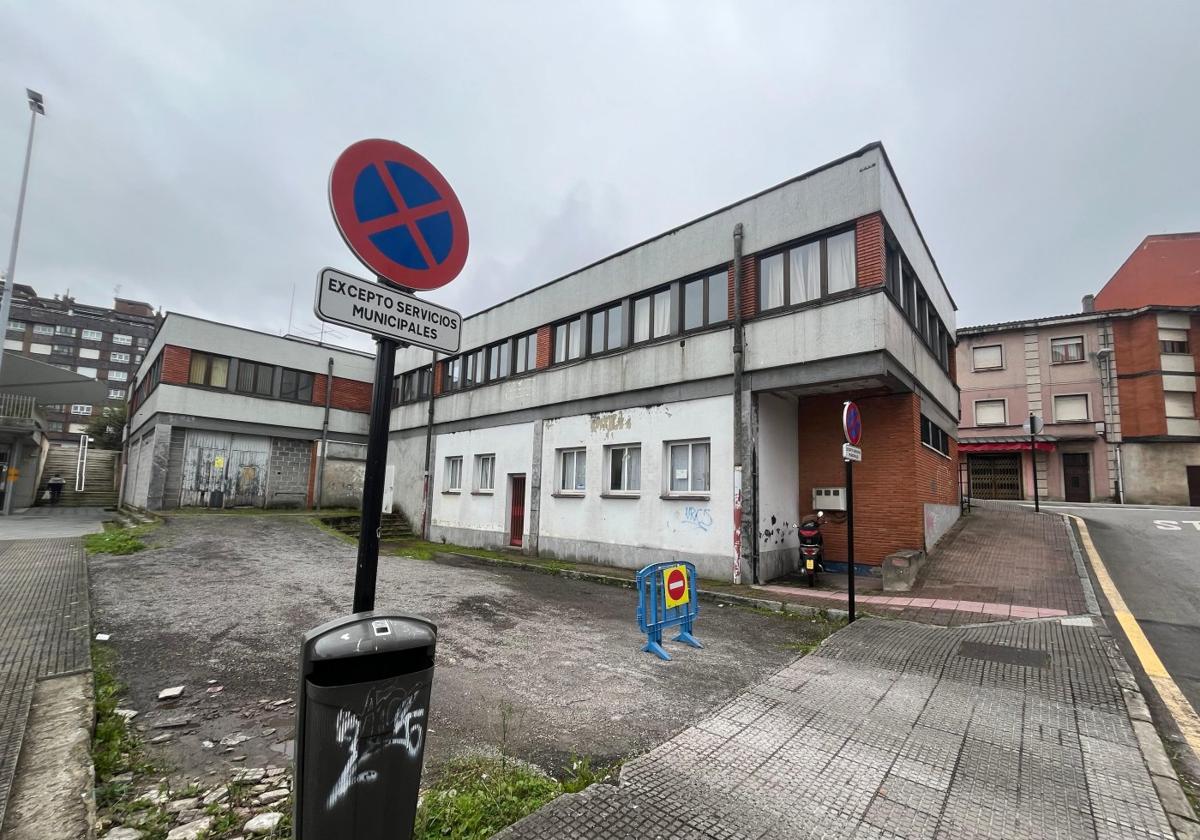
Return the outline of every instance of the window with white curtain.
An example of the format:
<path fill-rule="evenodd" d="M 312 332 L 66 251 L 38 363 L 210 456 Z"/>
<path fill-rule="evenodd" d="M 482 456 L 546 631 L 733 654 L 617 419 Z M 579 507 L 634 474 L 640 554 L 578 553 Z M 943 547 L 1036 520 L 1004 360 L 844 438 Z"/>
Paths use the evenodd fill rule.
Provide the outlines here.
<path fill-rule="evenodd" d="M 1054 422 L 1062 422 L 1085 421 L 1089 419 L 1088 398 L 1084 393 L 1079 395 L 1057 395 L 1053 397 L 1054 417 Z"/>
<path fill-rule="evenodd" d="M 559 450 L 559 493 L 582 494 L 586 489 L 586 449 L 579 448 Z"/>
<path fill-rule="evenodd" d="M 608 447 L 609 481 L 607 490 L 611 493 L 636 493 L 640 491 L 640 445 Z"/>
<path fill-rule="evenodd" d="M 461 456 L 452 456 L 445 459 L 444 492 L 457 492 L 461 490 L 462 465 L 463 460 Z"/>
<path fill-rule="evenodd" d="M 669 290 L 663 290 L 653 295 L 653 323 L 652 338 L 659 338 L 671 334 L 671 317 L 672 311 Z"/>
<path fill-rule="evenodd" d="M 974 403 L 975 426 L 995 425 L 1006 425 L 1006 411 L 1005 400 L 981 400 Z"/>
<path fill-rule="evenodd" d="M 827 245 L 828 279 L 827 290 L 830 294 L 854 288 L 856 284 L 855 232 L 851 230 L 828 238 Z"/>
<path fill-rule="evenodd" d="M 633 339 L 635 343 L 650 340 L 650 317 L 651 301 L 649 297 L 643 297 L 634 301 L 633 307 L 634 311 L 633 324 Z"/>
<path fill-rule="evenodd" d="M 816 241 L 793 249 L 788 252 L 789 260 L 789 286 L 790 304 L 796 304 L 817 299 L 821 296 L 821 277 L 820 242 Z"/>
<path fill-rule="evenodd" d="M 785 306 L 785 293 L 784 254 L 780 253 L 761 259 L 759 266 L 759 307 L 762 311 Z"/>

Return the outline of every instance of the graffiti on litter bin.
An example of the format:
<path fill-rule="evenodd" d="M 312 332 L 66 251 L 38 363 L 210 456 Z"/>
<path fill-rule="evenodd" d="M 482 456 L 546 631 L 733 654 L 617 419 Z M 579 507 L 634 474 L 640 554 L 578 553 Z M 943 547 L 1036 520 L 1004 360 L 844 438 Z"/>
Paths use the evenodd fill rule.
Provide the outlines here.
<path fill-rule="evenodd" d="M 399 686 L 373 689 L 367 697 L 361 718 L 347 708 L 339 711 L 336 722 L 336 742 L 346 750 L 345 764 L 328 797 L 326 807 L 332 810 L 357 784 L 368 784 L 377 780 L 379 771 L 359 769 L 383 753 L 396 748 L 403 749 L 410 758 L 417 758 L 421 753 L 426 709 L 415 707 L 423 685 L 407 692 Z"/>

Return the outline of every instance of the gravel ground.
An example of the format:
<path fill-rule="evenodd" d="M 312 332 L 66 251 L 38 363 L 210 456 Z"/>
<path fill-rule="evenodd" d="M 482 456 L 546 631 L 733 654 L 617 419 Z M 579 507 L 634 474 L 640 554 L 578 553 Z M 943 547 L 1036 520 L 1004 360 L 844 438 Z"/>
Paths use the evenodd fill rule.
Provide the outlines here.
<path fill-rule="evenodd" d="M 433 768 L 458 751 L 498 747 L 557 772 L 575 754 L 604 760 L 639 753 L 664 741 L 797 657 L 796 643 L 816 639 L 819 628 L 807 622 L 705 603 L 695 626 L 705 650 L 670 645 L 675 661 L 665 663 L 639 650 L 644 640 L 636 625 L 636 594 L 629 590 L 523 571 L 384 556 L 380 561 L 377 608 L 429 617 L 439 625 L 439 646 L 425 759 Z M 153 535 L 151 549 L 128 557 L 93 556 L 90 562 L 94 632 L 110 634 L 135 720 L 162 759 L 185 775 L 228 773 L 233 767 L 283 764 L 290 755 L 300 638 L 309 628 L 350 611 L 356 548 L 297 518 L 193 515 L 172 517 Z M 160 688 L 184 685 L 183 698 L 165 704 L 156 700 Z"/>

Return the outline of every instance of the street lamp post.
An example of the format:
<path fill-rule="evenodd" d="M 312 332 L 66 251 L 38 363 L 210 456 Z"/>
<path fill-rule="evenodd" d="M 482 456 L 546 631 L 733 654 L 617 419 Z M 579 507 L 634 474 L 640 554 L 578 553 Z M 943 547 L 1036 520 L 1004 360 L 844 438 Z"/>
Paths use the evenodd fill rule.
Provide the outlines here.
<path fill-rule="evenodd" d="M 39 93 L 27 88 L 27 99 L 31 113 L 30 126 L 14 225 L 13 233 L 2 298 L 0 296 L 0 328 L 6 336 L 14 284 L 16 261 L 33 144 L 36 116 L 45 114 L 43 96 Z M 0 342 L 0 370 L 3 362 L 3 346 Z"/>

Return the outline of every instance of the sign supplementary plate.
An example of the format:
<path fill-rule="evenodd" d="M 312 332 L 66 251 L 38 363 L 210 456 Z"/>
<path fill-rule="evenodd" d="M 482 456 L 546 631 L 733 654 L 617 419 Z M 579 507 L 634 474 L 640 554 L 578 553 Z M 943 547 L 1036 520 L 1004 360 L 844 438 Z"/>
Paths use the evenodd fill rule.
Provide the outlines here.
<path fill-rule="evenodd" d="M 845 401 L 843 411 L 843 428 L 846 441 L 853 446 L 858 446 L 862 438 L 862 419 L 858 406 L 852 401 Z"/>
<path fill-rule="evenodd" d="M 663 570 L 664 593 L 665 605 L 669 609 L 687 604 L 690 599 L 690 589 L 687 576 L 687 568 L 682 565 L 676 565 Z"/>
<path fill-rule="evenodd" d="M 433 290 L 450 282 L 463 270 L 470 241 L 464 211 L 450 184 L 432 164 L 412 149 L 390 140 L 370 139 L 351 144 L 338 158 L 330 175 L 329 198 L 335 221 L 346 243 L 359 259 L 382 278 L 404 288 L 420 291 Z"/>
<path fill-rule="evenodd" d="M 314 309 L 317 316 L 321 320 L 433 350 L 450 354 L 459 351 L 461 338 L 461 315 L 455 311 L 437 306 L 379 283 L 359 278 L 331 268 L 326 268 L 320 273 Z"/>
<path fill-rule="evenodd" d="M 848 443 L 844 443 L 842 449 L 842 456 L 844 461 L 862 462 L 862 450 L 858 447 Z"/>

